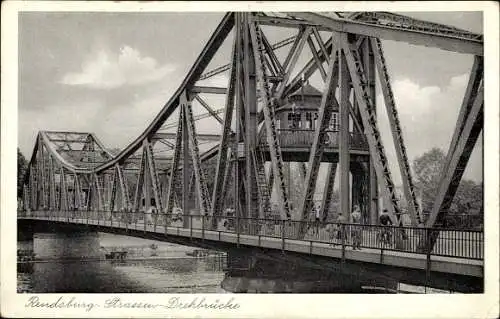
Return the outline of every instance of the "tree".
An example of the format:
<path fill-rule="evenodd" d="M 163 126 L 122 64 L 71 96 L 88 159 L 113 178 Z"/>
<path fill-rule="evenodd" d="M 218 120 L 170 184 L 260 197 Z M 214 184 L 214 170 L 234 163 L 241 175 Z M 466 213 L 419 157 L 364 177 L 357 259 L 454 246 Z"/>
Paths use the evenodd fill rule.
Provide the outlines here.
<path fill-rule="evenodd" d="M 435 197 L 438 191 L 441 176 L 446 159 L 444 152 L 438 148 L 434 148 L 429 151 L 416 158 L 413 162 L 414 175 L 415 179 L 415 183 L 418 189 L 417 194 L 420 194 L 422 198 L 422 207 L 423 211 L 430 212 L 434 203 Z M 483 201 L 483 187 L 482 182 L 478 184 L 471 180 L 462 180 L 458 188 L 450 207 L 450 213 L 457 214 L 479 214 L 482 209 Z"/>
<path fill-rule="evenodd" d="M 21 152 L 19 148 L 17 150 L 17 198 L 21 198 L 23 195 L 23 184 L 25 175 L 28 168 L 28 163 L 26 159 L 22 153 Z"/>

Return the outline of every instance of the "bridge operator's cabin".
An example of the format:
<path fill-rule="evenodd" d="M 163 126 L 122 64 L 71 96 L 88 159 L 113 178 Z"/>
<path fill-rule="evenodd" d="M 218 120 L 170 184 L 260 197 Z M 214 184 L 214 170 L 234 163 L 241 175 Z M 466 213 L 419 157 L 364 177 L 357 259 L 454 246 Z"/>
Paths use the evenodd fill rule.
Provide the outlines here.
<path fill-rule="evenodd" d="M 318 123 L 318 115 L 322 97 L 322 92 L 321 92 L 309 84 L 305 84 L 302 88 L 288 96 L 283 105 L 277 108 L 275 112 L 280 143 L 285 161 L 297 161 L 308 162 L 310 149 L 314 139 L 314 133 Z M 334 106 L 332 116 L 328 127 L 324 153 L 325 161 L 334 162 L 338 162 L 339 132 L 339 108 Z M 350 146 L 351 160 L 362 161 L 368 160 L 368 146 L 362 134 L 354 132 L 352 123 L 350 123 Z M 262 146 L 267 145 L 267 139 L 264 130 L 261 130 L 259 141 Z M 352 158 L 354 155 L 359 155 L 358 157 Z"/>
<path fill-rule="evenodd" d="M 276 124 L 283 158 L 286 167 L 291 162 L 308 162 L 316 128 L 318 124 L 318 117 L 323 93 L 307 83 L 300 89 L 288 96 L 282 104 L 276 110 Z M 367 168 L 369 163 L 369 149 L 364 135 L 356 132 L 351 118 L 349 125 L 349 142 L 350 170 L 353 175 L 352 190 L 352 206 L 357 205 L 361 208 L 365 221 L 368 217 L 369 191 L 361 189 L 368 184 Z M 338 106 L 334 105 L 330 122 L 327 131 L 327 136 L 324 141 L 325 145 L 322 162 L 339 163 L 339 154 L 340 120 Z M 270 161 L 265 130 L 261 130 L 259 138 L 259 146 L 264 152 L 267 161 Z M 299 194 L 294 194 L 294 189 L 289 189 L 289 197 L 291 201 L 292 210 L 298 206 L 300 198 Z M 328 216 L 329 221 L 334 216 Z"/>

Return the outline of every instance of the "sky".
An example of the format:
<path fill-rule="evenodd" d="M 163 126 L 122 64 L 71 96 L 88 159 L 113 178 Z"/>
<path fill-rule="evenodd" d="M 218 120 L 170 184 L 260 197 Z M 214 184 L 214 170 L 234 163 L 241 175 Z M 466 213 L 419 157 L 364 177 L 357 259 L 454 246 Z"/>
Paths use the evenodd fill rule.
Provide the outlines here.
<path fill-rule="evenodd" d="M 108 148 L 123 148 L 139 135 L 162 108 L 184 78 L 223 16 L 216 12 L 190 13 L 133 13 L 21 12 L 19 18 L 18 146 L 28 159 L 31 155 L 38 130 L 52 130 L 94 132 Z M 434 147 L 447 150 L 451 139 L 473 60 L 473 56 L 392 41 L 382 41 L 410 161 Z M 448 24 L 482 34 L 482 14 L 478 12 L 412 12 L 405 14 L 418 18 Z M 482 146 L 480 137 L 465 173 L 465 178 L 482 181 Z M 395 159 L 382 97 L 378 91 L 379 123 L 392 165 Z M 230 43 L 230 38 L 207 69 L 229 62 Z M 214 120 L 197 122 L 199 132 L 216 133 L 221 128 Z M 266 35 L 273 42 L 294 34 L 266 28 Z M 208 81 L 210 85 L 223 86 L 227 78 L 223 75 Z M 221 100 L 207 98 L 214 108 L 222 107 Z M 321 90 L 322 83 L 317 78 L 310 81 Z M 305 63 L 309 56 L 305 54 L 298 60 Z M 195 113 L 206 112 L 195 106 Z"/>

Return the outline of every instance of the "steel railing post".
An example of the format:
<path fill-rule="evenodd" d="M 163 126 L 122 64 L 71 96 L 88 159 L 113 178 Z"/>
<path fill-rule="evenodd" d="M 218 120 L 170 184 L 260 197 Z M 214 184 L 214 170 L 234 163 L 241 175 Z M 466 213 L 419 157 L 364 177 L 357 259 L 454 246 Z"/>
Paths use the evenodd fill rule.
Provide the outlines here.
<path fill-rule="evenodd" d="M 284 251 L 285 245 L 285 220 L 282 219 L 281 222 L 281 231 L 282 247 L 282 251 Z"/>
<path fill-rule="evenodd" d="M 202 241 L 204 241 L 205 233 L 205 216 L 206 215 L 202 214 Z"/>
<path fill-rule="evenodd" d="M 237 218 L 237 246 L 239 249 L 240 239 L 240 217 L 238 213 Z"/>
<path fill-rule="evenodd" d="M 339 225 L 341 226 L 341 237 L 342 253 L 341 262 L 342 264 L 345 263 L 345 255 L 346 237 L 346 225 L 344 224 Z"/>
<path fill-rule="evenodd" d="M 427 287 L 429 283 L 430 279 L 431 265 L 431 252 L 432 248 L 430 244 L 431 240 L 431 230 L 428 228 L 425 229 L 426 243 L 426 282 L 425 287 Z"/>
<path fill-rule="evenodd" d="M 193 226 L 193 215 L 188 216 L 190 217 L 190 221 L 189 225 L 190 229 L 190 239 L 192 242 Z"/>

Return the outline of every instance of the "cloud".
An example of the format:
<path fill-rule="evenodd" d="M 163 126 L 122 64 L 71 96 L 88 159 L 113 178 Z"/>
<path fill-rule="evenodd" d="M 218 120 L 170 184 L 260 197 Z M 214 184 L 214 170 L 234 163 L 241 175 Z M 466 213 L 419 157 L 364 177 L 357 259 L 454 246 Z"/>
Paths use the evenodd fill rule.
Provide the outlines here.
<path fill-rule="evenodd" d="M 73 131 L 82 132 L 94 132 L 107 148 L 122 148 L 126 146 L 144 131 L 161 109 L 168 95 L 160 92 L 137 100 L 131 99 L 127 105 L 109 105 L 106 100 L 94 97 L 84 101 L 54 105 L 45 110 L 33 109 L 20 110 L 19 119 L 19 128 L 23 130 L 19 137 L 19 145 L 24 154 L 31 156 L 36 134 L 41 130 Z M 54 114 L 57 114 L 57 121 L 54 120 Z"/>
<path fill-rule="evenodd" d="M 95 89 L 111 89 L 121 87 L 127 85 L 140 85 L 158 81 L 164 78 L 168 74 L 174 71 L 175 67 L 170 64 L 159 66 L 156 60 L 150 57 L 143 57 L 138 50 L 128 46 L 123 46 L 118 54 L 112 54 L 105 50 L 100 50 L 94 55 L 88 58 L 82 65 L 82 69 L 76 73 L 66 73 L 60 82 L 67 85 L 88 87 Z"/>
<path fill-rule="evenodd" d="M 442 148 L 447 153 L 455 127 L 468 79 L 468 73 L 450 78 L 446 86 L 442 87 L 432 86 L 422 86 L 408 79 L 400 79 L 393 82 L 392 86 L 405 143 L 410 163 L 417 157 L 434 147 Z M 378 93 L 377 100 L 379 126 L 395 181 L 399 183 L 400 179 L 392 136 L 382 94 Z M 465 173 L 465 178 L 471 178 L 475 180 L 482 180 L 482 160 L 481 156 L 482 146 L 479 139 L 470 160 Z"/>

